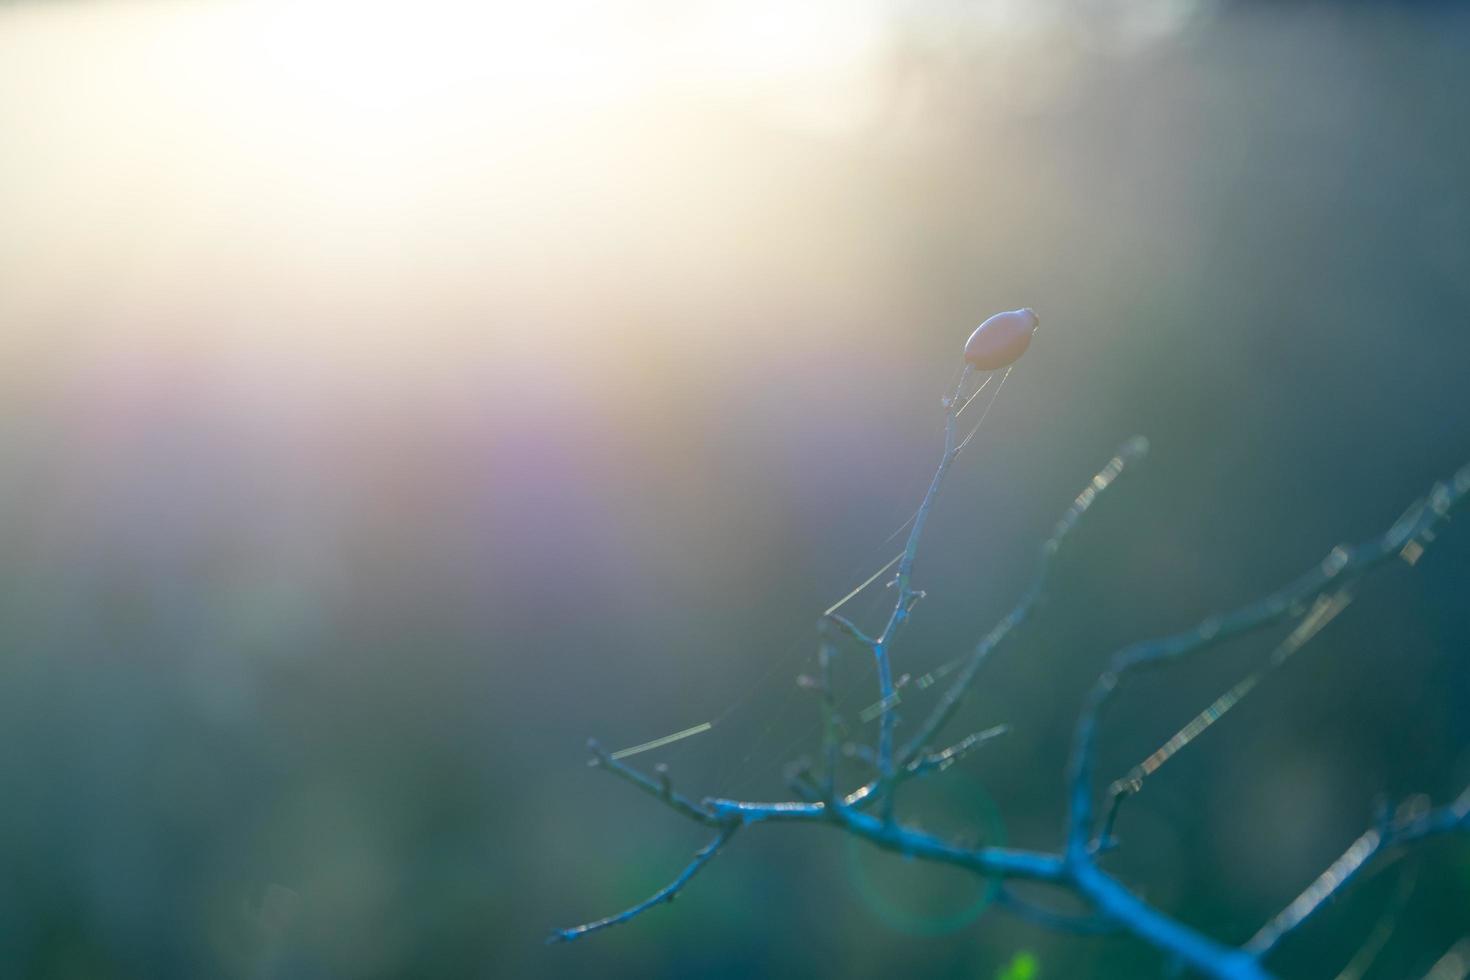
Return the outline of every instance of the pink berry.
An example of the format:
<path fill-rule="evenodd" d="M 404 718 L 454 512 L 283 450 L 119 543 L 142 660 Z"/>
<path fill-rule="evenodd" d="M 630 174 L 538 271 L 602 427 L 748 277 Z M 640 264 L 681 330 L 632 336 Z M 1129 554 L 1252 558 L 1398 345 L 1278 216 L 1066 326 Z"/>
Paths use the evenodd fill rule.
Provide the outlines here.
<path fill-rule="evenodd" d="M 965 344 L 964 355 L 967 362 L 979 371 L 992 371 L 1011 365 L 1026 351 L 1039 321 L 1034 311 L 1028 308 L 994 314 L 976 328 Z"/>

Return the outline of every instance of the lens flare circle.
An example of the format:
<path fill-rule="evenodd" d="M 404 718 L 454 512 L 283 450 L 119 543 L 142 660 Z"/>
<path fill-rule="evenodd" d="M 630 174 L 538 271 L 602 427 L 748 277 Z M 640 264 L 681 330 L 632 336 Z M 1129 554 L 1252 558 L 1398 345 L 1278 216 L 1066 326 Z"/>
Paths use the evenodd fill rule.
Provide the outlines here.
<path fill-rule="evenodd" d="M 954 933 L 973 923 L 997 897 L 1003 880 L 998 876 L 976 877 L 975 894 L 950 911 L 938 913 L 913 907 L 894 895 L 892 883 L 882 881 L 874 863 L 874 855 L 883 853 L 856 837 L 848 836 L 845 848 L 846 865 L 849 876 L 864 907 L 879 920 L 896 931 L 915 936 L 940 936 Z M 934 779 L 933 786 L 941 795 L 941 801 L 950 812 L 965 814 L 977 846 L 1003 846 L 1006 842 L 1006 826 L 995 802 L 976 778 L 951 770 Z M 912 862 L 915 875 L 933 875 L 937 869 L 934 865 Z"/>

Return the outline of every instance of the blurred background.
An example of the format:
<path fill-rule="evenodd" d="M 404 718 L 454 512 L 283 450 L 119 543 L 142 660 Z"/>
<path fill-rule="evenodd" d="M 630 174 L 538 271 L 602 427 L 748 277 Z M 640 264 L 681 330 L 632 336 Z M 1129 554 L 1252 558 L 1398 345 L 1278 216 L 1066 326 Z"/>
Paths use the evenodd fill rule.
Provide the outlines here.
<path fill-rule="evenodd" d="M 947 484 L 915 572 L 926 598 L 895 655 L 899 671 L 921 673 L 967 650 L 1022 592 L 1051 523 L 1122 441 L 1144 433 L 1154 450 L 1088 517 L 1059 568 L 1045 616 L 995 659 L 954 734 L 1007 722 L 1012 733 L 903 799 L 902 816 L 959 839 L 1057 846 L 1067 740 L 1082 694 L 1112 650 L 1246 600 L 1387 525 L 1434 481 L 1470 460 L 1470 15 L 1456 5 L 1155 0 L 898 0 L 584 3 L 78 2 L 0 3 L 0 975 L 53 978 L 994 976 L 1008 964 L 1046 978 L 1158 976 L 1160 957 L 1130 939 L 1058 937 L 986 908 L 983 885 L 857 848 L 823 829 L 771 827 L 745 833 L 674 905 L 574 946 L 542 946 L 547 931 L 624 909 L 673 877 L 703 840 L 699 830 L 584 762 L 589 735 L 616 749 L 712 720 L 713 729 L 635 760 L 666 764 L 687 793 L 775 797 L 785 761 L 816 748 L 816 701 L 792 682 L 811 667 L 817 614 L 889 558 L 937 460 L 941 398 L 972 327 L 997 310 L 1034 306 L 1043 326 Z M 1378 797 L 1448 799 L 1470 780 L 1470 531 L 1453 526 L 1415 567 L 1391 567 L 1315 641 L 1157 775 L 1123 812 L 1111 868 L 1161 908 L 1225 941 L 1242 942 L 1326 867 L 1369 822 Z M 1443 841 L 1373 874 L 1272 959 L 1290 977 L 1421 977 L 1470 927 L 1470 843 Z M 1104 734 L 1100 777 L 1119 776 L 1268 655 L 1269 635 L 1142 680 L 1121 699 Z M 839 679 L 853 728 L 874 687 L 869 665 L 851 656 Z M 847 609 L 874 626 L 885 598 L 877 585 Z"/>

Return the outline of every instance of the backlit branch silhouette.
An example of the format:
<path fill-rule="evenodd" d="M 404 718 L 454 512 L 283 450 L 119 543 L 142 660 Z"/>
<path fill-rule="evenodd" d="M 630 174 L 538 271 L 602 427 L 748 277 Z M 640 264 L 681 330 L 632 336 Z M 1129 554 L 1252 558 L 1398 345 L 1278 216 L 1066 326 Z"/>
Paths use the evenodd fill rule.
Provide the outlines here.
<path fill-rule="evenodd" d="M 895 799 L 906 781 L 933 776 L 1004 731 L 1003 726 L 963 736 L 945 746 L 941 737 L 990 659 L 1027 622 L 1044 596 L 1053 559 L 1096 500 L 1148 450 L 1142 437 L 1128 441 L 1078 494 L 1042 547 L 1032 580 L 1017 602 L 966 656 L 928 675 L 918 686 L 947 683 L 934 708 L 902 746 L 896 744 L 898 690 L 893 679 L 892 642 L 924 594 L 912 588 L 912 569 L 925 525 L 946 475 L 964 443 L 956 443 L 956 420 L 968 402 L 961 395 L 974 370 L 1002 366 L 971 357 L 962 378 L 945 400 L 944 449 L 897 563 L 893 604 L 883 631 L 874 638 L 833 610 L 819 622 L 818 677 L 807 682 L 819 690 L 823 725 L 819 773 L 805 762 L 787 771 L 796 800 L 765 802 L 711 797 L 696 801 L 678 792 L 662 767 L 651 777 L 589 743 L 593 764 L 621 777 L 684 817 L 711 828 L 711 840 L 667 887 L 621 913 L 552 933 L 548 942 L 568 942 L 629 921 L 676 896 L 745 826 L 794 822 L 820 824 L 913 858 L 959 867 L 999 883 L 999 907 L 1052 929 L 1088 933 L 1126 931 L 1198 974 L 1233 980 L 1270 977 L 1265 959 L 1380 855 L 1433 836 L 1470 831 L 1470 788 L 1442 807 L 1400 807 L 1396 815 L 1381 818 L 1303 893 L 1240 946 L 1212 938 L 1145 902 L 1099 863 L 1117 843 L 1111 835 L 1118 808 L 1143 769 L 1116 784 L 1102 821 L 1097 818 L 1094 772 L 1098 733 L 1117 692 L 1137 672 L 1205 654 L 1226 641 L 1294 620 L 1297 647 L 1321 627 L 1324 603 L 1341 603 L 1370 573 L 1399 556 L 1412 564 L 1470 495 L 1470 463 L 1432 488 L 1384 532 L 1351 547 L 1339 546 L 1308 571 L 1260 599 L 1202 621 L 1189 630 L 1128 646 L 1114 654 L 1086 697 L 1075 724 L 1067 775 L 1067 811 L 1064 836 L 1054 851 L 959 845 L 895 818 Z M 839 785 L 840 720 L 833 688 L 832 663 L 844 638 L 864 649 L 876 660 L 880 725 L 875 746 L 848 747 L 875 771 L 868 781 L 844 792 Z M 1084 916 L 1066 914 L 1022 900 L 1004 884 L 1008 879 L 1041 883 L 1069 893 L 1088 907 Z M 1155 757 L 1166 758 L 1192 736 L 1182 733 Z"/>

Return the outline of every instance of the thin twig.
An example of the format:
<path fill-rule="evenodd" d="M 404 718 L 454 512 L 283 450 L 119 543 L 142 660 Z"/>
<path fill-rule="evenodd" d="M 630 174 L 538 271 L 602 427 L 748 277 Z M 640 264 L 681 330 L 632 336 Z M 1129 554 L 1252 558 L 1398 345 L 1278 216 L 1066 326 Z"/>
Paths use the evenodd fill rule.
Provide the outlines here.
<path fill-rule="evenodd" d="M 960 673 L 947 689 L 926 721 L 899 754 L 900 765 L 905 765 L 921 754 L 953 716 L 969 692 L 986 660 L 1029 616 L 1043 598 L 1052 563 L 1066 538 L 1098 498 L 1130 466 L 1147 456 L 1149 442 L 1141 436 L 1135 436 L 1122 445 L 1111 459 L 1089 482 L 1058 521 L 1050 538 L 1042 545 L 1033 581 L 1016 605 L 995 625 L 970 654 Z"/>
<path fill-rule="evenodd" d="M 831 803 L 835 802 L 838 756 L 838 737 L 839 723 L 832 674 L 832 660 L 836 653 L 835 646 L 828 640 L 825 627 L 819 626 L 821 636 L 818 655 L 820 672 L 821 706 L 823 729 L 823 755 L 824 763 L 821 786 L 822 800 Z"/>
<path fill-rule="evenodd" d="M 663 802 L 682 815 L 710 826 L 718 825 L 719 821 L 703 806 L 674 791 L 666 780 L 654 780 L 628 765 L 613 758 L 605 752 L 595 740 L 589 740 L 588 748 L 593 754 L 591 765 L 605 769 L 622 778 Z"/>
<path fill-rule="evenodd" d="M 1375 858 L 1392 848 L 1450 832 L 1470 830 L 1470 787 L 1453 803 L 1366 831 L 1325 871 L 1291 903 L 1264 926 L 1243 947 L 1259 957 L 1270 953 L 1285 937 L 1312 919 L 1329 900 L 1338 894 L 1357 878 Z"/>
<path fill-rule="evenodd" d="M 933 771 L 942 771 L 957 762 L 975 748 L 1010 732 L 1010 725 L 1002 724 L 985 730 L 973 733 L 956 743 L 940 751 L 921 756 L 908 763 L 904 768 L 907 776 L 918 776 Z"/>
<path fill-rule="evenodd" d="M 1465 466 L 1449 481 L 1435 484 L 1427 498 L 1410 508 L 1388 531 L 1353 548 L 1337 547 L 1317 566 L 1265 598 L 1221 615 L 1210 617 L 1189 630 L 1126 647 L 1112 656 L 1109 668 L 1096 681 L 1085 702 L 1074 731 L 1072 755 L 1069 765 L 1069 808 L 1067 824 L 1068 857 L 1081 863 L 1090 860 L 1093 805 L 1091 781 L 1098 726 L 1103 712 L 1125 676 L 1142 667 L 1172 661 L 1213 648 L 1227 640 L 1243 636 L 1287 619 L 1328 591 L 1344 587 L 1413 546 L 1419 554 L 1456 509 L 1470 497 L 1470 465 Z"/>
<path fill-rule="evenodd" d="M 1114 829 L 1122 803 L 1142 790 L 1145 780 L 1212 726 L 1218 722 L 1255 689 L 1266 677 L 1279 668 L 1298 650 L 1316 636 L 1352 602 L 1351 590 L 1345 588 L 1319 597 L 1287 637 L 1274 649 L 1264 665 L 1255 670 L 1218 697 L 1148 756 L 1108 787 L 1109 804 L 1102 828 L 1093 844 L 1094 853 L 1108 850 L 1115 844 Z"/>
<path fill-rule="evenodd" d="M 739 823 L 723 825 L 712 841 L 699 851 L 692 862 L 669 884 L 644 901 L 620 913 L 575 927 L 555 931 L 547 939 L 548 944 L 574 941 L 594 932 L 627 922 L 656 905 L 674 900 L 680 891 L 720 850 L 740 827 Z"/>
<path fill-rule="evenodd" d="M 911 586 L 912 570 L 921 536 L 939 490 L 956 454 L 955 432 L 957 415 L 963 406 L 959 398 L 972 370 L 967 364 L 954 390 L 946 400 L 943 450 L 940 461 L 913 522 L 906 544 L 898 565 L 895 602 L 887 623 L 873 646 L 878 672 L 880 703 L 890 707 L 895 697 L 892 675 L 890 648 L 919 594 Z M 877 750 L 880 788 L 879 795 L 883 801 L 885 822 L 891 822 L 893 815 L 892 786 L 894 779 L 893 741 L 897 715 L 886 709 L 881 716 Z"/>

